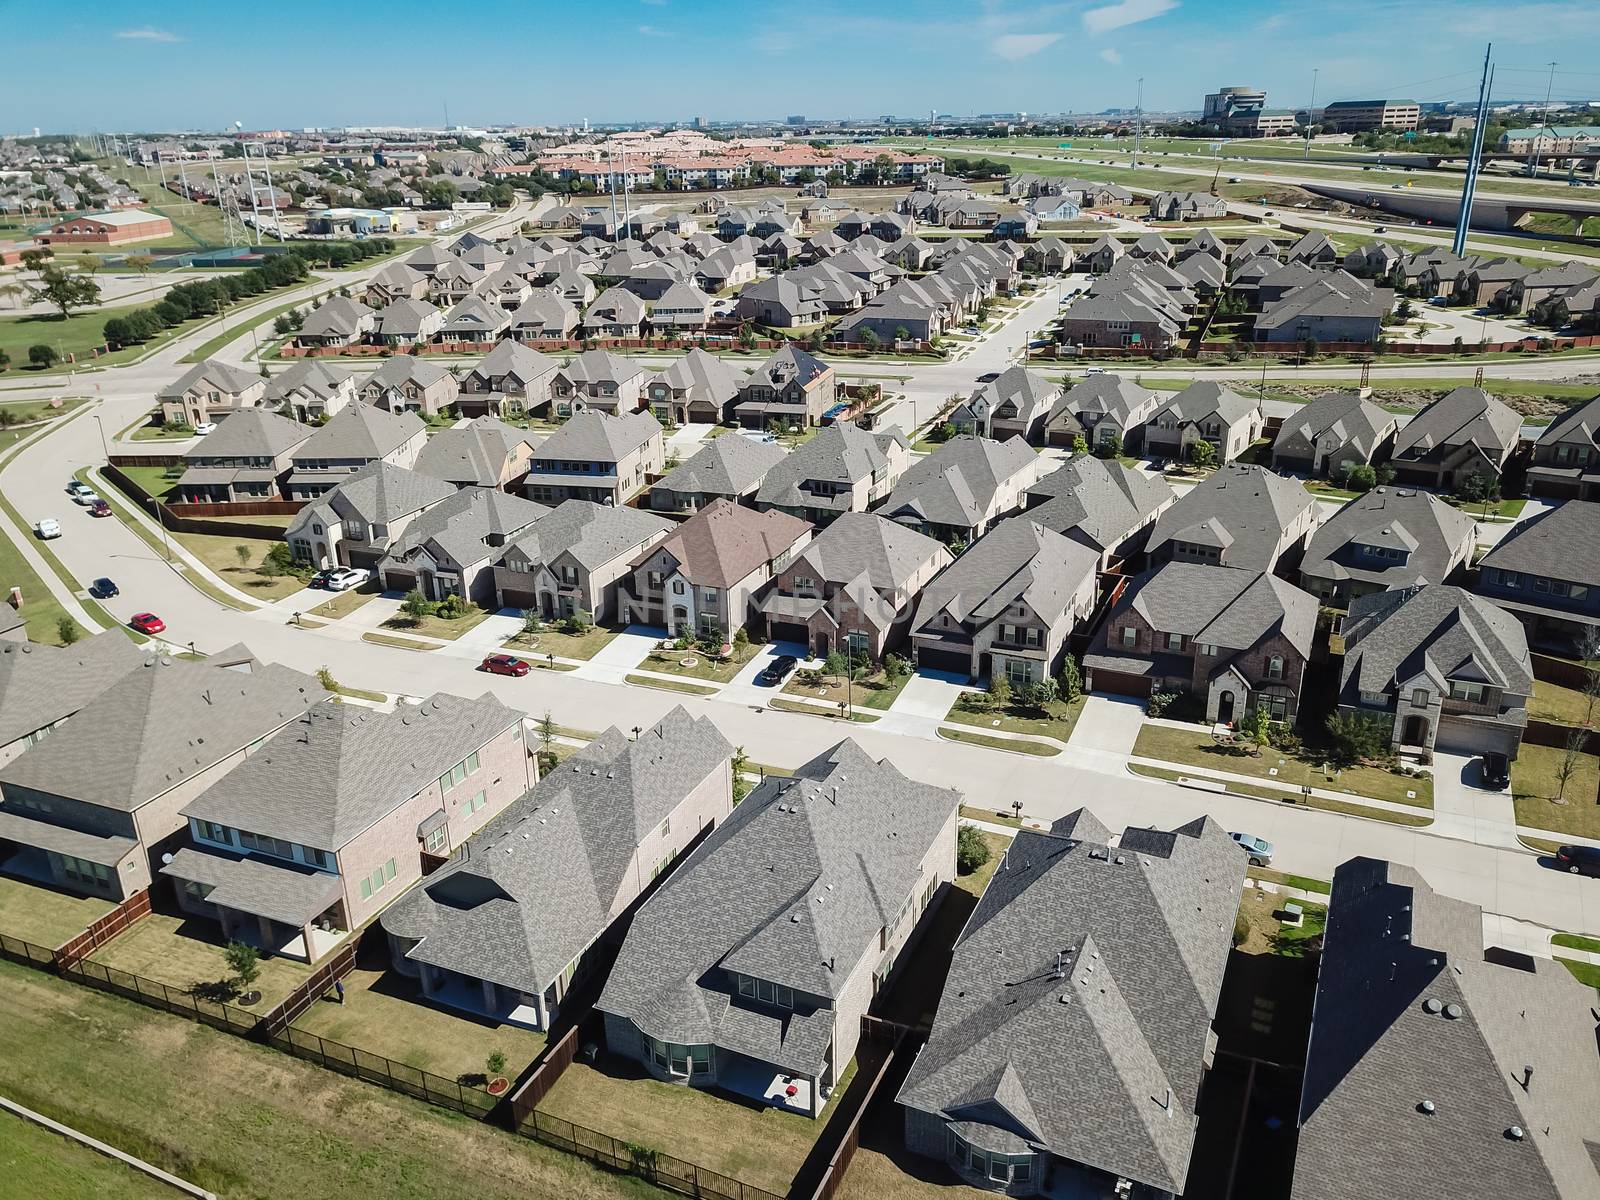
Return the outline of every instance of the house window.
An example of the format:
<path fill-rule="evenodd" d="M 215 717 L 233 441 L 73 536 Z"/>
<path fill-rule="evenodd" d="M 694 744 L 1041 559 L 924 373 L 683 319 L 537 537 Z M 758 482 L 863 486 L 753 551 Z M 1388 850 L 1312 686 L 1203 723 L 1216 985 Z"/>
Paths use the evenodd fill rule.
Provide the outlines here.
<path fill-rule="evenodd" d="M 485 791 L 481 790 L 468 800 L 467 805 L 468 814 L 470 815 L 476 812 L 487 804 L 486 795 Z"/>
<path fill-rule="evenodd" d="M 702 603 L 710 605 L 715 605 L 718 601 L 718 590 L 713 587 L 703 587 L 701 595 Z"/>
<path fill-rule="evenodd" d="M 1485 685 L 1474 683 L 1466 683 L 1451 681 L 1449 693 L 1452 699 L 1475 704 L 1483 703 L 1486 693 Z"/>
<path fill-rule="evenodd" d="M 66 855 L 58 855 L 63 875 L 66 879 L 82 885 L 98 888 L 108 887 L 111 881 L 111 870 L 101 864 L 91 862 Z"/>
<path fill-rule="evenodd" d="M 1266 673 L 1268 679 L 1281 680 L 1284 675 L 1284 660 L 1282 656 L 1274 655 L 1268 659 Z"/>
<path fill-rule="evenodd" d="M 648 1035 L 643 1035 L 646 1051 L 656 1065 L 674 1077 L 689 1078 L 695 1074 L 703 1074 L 710 1072 L 710 1046 L 705 1044 L 687 1045 L 660 1042 Z"/>
<path fill-rule="evenodd" d="M 1124 649 L 1131 650 L 1137 648 L 1138 634 L 1136 627 L 1123 627 L 1121 631 L 1121 642 Z"/>
<path fill-rule="evenodd" d="M 365 523 L 356 521 L 345 521 L 345 528 L 346 534 L 351 540 L 360 541 L 365 541 L 367 537 L 367 528 Z"/>
<path fill-rule="evenodd" d="M 1014 688 L 1023 687 L 1033 682 L 1033 674 L 1036 664 L 1030 660 L 1022 659 L 1006 659 L 1005 670 L 1007 681 Z"/>
<path fill-rule="evenodd" d="M 447 844 L 448 830 L 445 825 L 441 825 L 427 834 L 424 843 L 424 849 L 429 853 L 437 855 L 443 852 Z"/>
<path fill-rule="evenodd" d="M 1184 641 L 1183 635 L 1174 633 L 1165 634 L 1166 642 L 1166 648 L 1170 651 L 1180 651 L 1183 649 Z"/>
<path fill-rule="evenodd" d="M 319 868 L 327 868 L 329 864 L 329 858 L 326 852 L 317 848 L 302 845 L 301 850 L 303 862 Z"/>
<path fill-rule="evenodd" d="M 670 816 L 664 819 L 659 829 L 659 836 L 665 837 L 669 835 L 670 831 Z"/>
<path fill-rule="evenodd" d="M 382 866 L 374 870 L 369 876 L 362 879 L 360 886 L 360 894 L 362 899 L 370 899 L 374 892 L 380 891 L 386 884 L 394 879 L 396 872 L 395 860 L 391 858 Z"/>
<path fill-rule="evenodd" d="M 218 823 L 206 821 L 199 821 L 198 826 L 200 835 L 209 840 L 224 844 L 232 844 L 231 830 L 226 826 Z"/>
<path fill-rule="evenodd" d="M 674 595 L 685 595 L 685 583 L 680 579 L 673 581 L 672 590 Z"/>
<path fill-rule="evenodd" d="M 1218 647 L 1214 644 L 1202 643 L 1198 645 L 1198 653 L 1203 656 L 1216 656 L 1218 653 Z"/>
<path fill-rule="evenodd" d="M 1411 703 L 1413 707 L 1428 707 L 1430 703 L 1430 697 L 1429 692 L 1425 689 L 1418 688 L 1413 690 L 1411 697 Z"/>

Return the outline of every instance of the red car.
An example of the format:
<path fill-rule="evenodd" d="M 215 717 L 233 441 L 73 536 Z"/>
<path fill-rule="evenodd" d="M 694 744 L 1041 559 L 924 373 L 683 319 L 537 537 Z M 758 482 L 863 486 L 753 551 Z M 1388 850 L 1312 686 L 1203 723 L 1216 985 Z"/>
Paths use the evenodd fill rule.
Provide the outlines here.
<path fill-rule="evenodd" d="M 481 664 L 481 669 L 490 673 L 518 677 L 526 676 L 531 668 L 527 662 L 510 655 L 497 654 L 486 657 Z"/>
<path fill-rule="evenodd" d="M 90 505 L 88 510 L 90 515 L 97 518 L 104 517 L 108 517 L 112 515 L 112 510 L 108 503 L 103 499 L 97 499 Z"/>
<path fill-rule="evenodd" d="M 166 627 L 165 622 L 157 615 L 147 612 L 134 614 L 129 621 L 130 627 L 139 632 L 148 635 L 156 635 L 165 631 Z"/>

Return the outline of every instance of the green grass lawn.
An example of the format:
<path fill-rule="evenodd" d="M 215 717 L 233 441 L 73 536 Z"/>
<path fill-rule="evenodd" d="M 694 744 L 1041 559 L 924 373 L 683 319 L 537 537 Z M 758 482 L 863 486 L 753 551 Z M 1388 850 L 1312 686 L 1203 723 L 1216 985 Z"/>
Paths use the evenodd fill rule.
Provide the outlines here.
<path fill-rule="evenodd" d="M 225 942 L 218 922 L 154 911 L 90 954 L 90 959 L 105 966 L 149 978 L 181 992 L 227 979 L 230 974 L 224 956 Z M 263 995 L 254 1011 L 265 1012 L 281 1000 L 311 972 L 305 963 L 282 957 L 261 958 L 260 976 L 252 987 Z"/>
<path fill-rule="evenodd" d="M 126 477 L 154 499 L 164 502 L 181 475 L 182 467 L 175 471 L 164 466 L 129 466 L 118 468 Z"/>
<path fill-rule="evenodd" d="M 402 612 L 384 622 L 382 628 L 446 640 L 455 640 L 478 625 L 492 614 L 487 610 L 474 608 L 458 618 L 450 619 L 432 614 L 415 620 Z"/>
<path fill-rule="evenodd" d="M 437 644 L 419 641 L 415 639 L 368 631 L 362 633 L 362 640 L 380 645 L 420 652 L 427 652 L 436 650 L 440 648 Z"/>
<path fill-rule="evenodd" d="M 536 634 L 530 635 L 519 633 L 504 644 L 502 648 L 530 655 L 553 655 L 558 658 L 588 660 L 616 637 L 619 631 L 593 625 L 580 634 L 569 634 L 553 625 L 547 625 Z"/>
<path fill-rule="evenodd" d="M 883 670 L 877 670 L 864 679 L 851 682 L 848 691 L 853 706 L 887 711 L 911 677 L 910 672 L 892 681 Z M 847 690 L 843 677 L 823 674 L 819 683 L 812 684 L 800 681 L 800 672 L 796 672 L 781 690 L 786 694 L 826 701 L 836 705 L 847 698 Z"/>
<path fill-rule="evenodd" d="M 1532 745 L 1525 742 L 1511 766 L 1511 787 L 1518 826 L 1586 837 L 1600 837 L 1600 806 L 1597 802 L 1597 791 L 1600 787 L 1600 761 L 1592 753 L 1580 754 L 1564 791 L 1565 803 L 1557 803 L 1554 798 L 1562 791 L 1558 773 L 1565 755 L 1562 749 Z M 1600 745 L 1590 745 L 1589 750 L 1600 749 Z"/>
<path fill-rule="evenodd" d="M 1486 505 L 1482 502 L 1468 501 L 1454 497 L 1442 497 L 1448 503 L 1477 518 L 1498 517 L 1511 518 L 1520 516 L 1528 501 L 1524 498 L 1515 498 L 1492 501 Z"/>
<path fill-rule="evenodd" d="M 80 897 L 10 876 L 0 876 L 0 932 L 48 949 L 54 949 L 82 932 L 94 921 L 114 907 L 112 903 L 101 898 Z"/>
<path fill-rule="evenodd" d="M 1268 953 L 1291 957 L 1303 957 L 1307 951 L 1306 942 L 1321 935 L 1326 925 L 1327 906 L 1300 900 L 1291 901 L 1300 905 L 1304 916 L 1299 926 L 1288 925 L 1279 919 L 1285 900 L 1276 894 L 1252 890 L 1245 891 L 1238 911 L 1249 931 L 1248 936 L 1237 948 L 1246 953 Z"/>
<path fill-rule="evenodd" d="M 1302 890 L 1326 895 L 1331 893 L 1331 882 L 1277 871 L 1268 868 L 1250 867 L 1249 876 L 1254 879 L 1272 882 Z"/>
<path fill-rule="evenodd" d="M 1084 698 L 1071 701 L 1053 701 L 1043 712 L 1014 703 L 1003 710 L 987 712 L 972 711 L 953 704 L 944 721 L 980 729 L 1049 737 L 1064 742 L 1068 740 L 1084 705 Z"/>
<path fill-rule="evenodd" d="M 1279 803 L 1290 801 L 1317 810 L 1367 818 L 1404 826 L 1421 827 L 1431 823 L 1431 817 L 1419 814 L 1414 816 L 1316 796 L 1307 803 L 1295 788 L 1264 786 L 1228 781 L 1226 787 L 1228 794 L 1244 796 Z M 1185 777 L 1181 772 L 1140 764 L 1130 764 L 1130 770 L 1136 775 L 1173 782 Z"/>
<path fill-rule="evenodd" d="M 1573 726 L 1585 725 L 1589 718 L 1589 702 L 1581 691 L 1536 679 L 1528 708 L 1529 716 L 1533 719 Z M 1600 704 L 1596 704 L 1596 716 L 1600 718 Z"/>
<path fill-rule="evenodd" d="M 1146 724 L 1141 730 L 1132 752 L 1136 756 L 1269 780 L 1292 790 L 1307 784 L 1317 788 L 1425 808 L 1432 808 L 1432 780 L 1407 777 L 1379 768 L 1357 766 L 1341 770 L 1267 748 L 1258 757 L 1230 753 L 1213 744 L 1206 730 L 1189 730 Z"/>
<path fill-rule="evenodd" d="M 272 575 L 264 573 L 261 569 L 268 551 L 278 543 L 257 538 L 179 532 L 170 535 L 220 578 L 238 590 L 263 601 L 280 599 L 304 588 L 307 580 L 297 575 Z M 239 546 L 248 550 L 248 557 L 243 565 L 238 554 Z"/>
<path fill-rule="evenodd" d="M 684 681 L 658 678 L 634 674 L 625 675 L 625 681 L 635 685 L 699 696 L 715 695 L 718 689 Z"/>
<path fill-rule="evenodd" d="M 0 536 L 0 595 L 9 595 L 12 587 L 20 588 L 24 603 L 21 609 L 30 641 L 60 645 L 59 624 L 66 611 L 8 536 Z M 33 537 L 32 531 L 24 526 L 21 536 Z"/>
<path fill-rule="evenodd" d="M 1557 961 L 1561 962 L 1572 974 L 1578 980 L 1585 985 L 1600 991 L 1600 965 L 1571 959 L 1558 957 Z"/>
<path fill-rule="evenodd" d="M 0 414 L 8 415 L 15 424 L 30 424 L 68 415 L 87 402 L 83 396 L 57 399 L 0 401 Z"/>
<path fill-rule="evenodd" d="M 351 614 L 381 593 L 379 585 L 374 581 L 370 581 L 360 587 L 332 594 L 330 598 L 309 610 L 309 615 L 324 618 L 331 621 L 340 619 Z"/>
<path fill-rule="evenodd" d="M 637 666 L 641 669 L 711 682 L 728 683 L 754 657 L 761 647 L 753 643 L 742 645 L 734 644 L 728 659 L 719 661 L 709 658 L 695 646 L 685 650 L 670 649 L 653 651 Z M 684 664 L 692 659 L 692 665 Z"/>
<path fill-rule="evenodd" d="M 0 1113 L 0 1174 L 6 1181 L 7 1194 L 22 1197 L 116 1197 L 120 1200 L 171 1200 L 180 1194 L 166 1183 L 76 1141 L 17 1116 Z"/>
<path fill-rule="evenodd" d="M 247 318 L 229 319 L 226 328 L 184 356 L 181 361 L 188 363 L 201 362 L 247 334 L 251 327 L 261 325 L 292 309 L 300 308 L 303 313 L 315 308 L 319 300 L 335 289 L 330 288 L 325 291 L 278 305 L 264 311 L 252 314 Z M 243 303 L 247 303 L 264 297 L 253 297 Z"/>
<path fill-rule="evenodd" d="M 975 870 L 966 874 L 958 874 L 953 881 L 955 886 L 968 892 L 975 897 L 980 897 L 997 869 L 1003 854 L 1011 842 L 1012 838 L 979 829 L 978 834 L 990 852 L 987 860 Z"/>
<path fill-rule="evenodd" d="M 1023 739 L 1002 739 L 964 729 L 940 726 L 937 731 L 938 736 L 944 739 L 994 749 L 1034 756 L 1053 756 L 1061 753 L 1060 748 L 1041 742 Z"/>
<path fill-rule="evenodd" d="M 5 1093 L 17 1101 L 206 1188 L 225 1200 L 358 1195 L 381 1190 L 387 1200 L 519 1200 L 531 1196 L 558 1196 L 566 1200 L 646 1200 L 661 1194 L 642 1182 L 597 1171 L 580 1160 L 497 1129 L 173 1015 L 13 964 L 0 963 L 0 990 L 6 997 L 6 1020 L 0 1023 L 0 1060 L 6 1063 Z M 138 1195 L 124 1191 L 36 1191 L 24 1188 L 15 1195 L 42 1198 Z"/>
<path fill-rule="evenodd" d="M 781 711 L 794 712 L 829 719 L 842 720 L 838 707 L 830 708 L 787 698 L 780 695 L 768 699 L 768 707 Z M 880 719 L 878 714 L 851 710 L 849 720 L 860 723 L 873 723 Z"/>

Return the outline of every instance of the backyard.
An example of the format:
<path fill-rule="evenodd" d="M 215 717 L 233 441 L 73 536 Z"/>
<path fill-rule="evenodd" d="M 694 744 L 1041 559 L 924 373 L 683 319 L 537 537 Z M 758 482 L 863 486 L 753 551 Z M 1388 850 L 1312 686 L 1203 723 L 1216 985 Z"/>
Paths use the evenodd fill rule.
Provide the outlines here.
<path fill-rule="evenodd" d="M 224 957 L 225 944 L 219 923 L 154 911 L 88 955 L 90 961 L 159 982 L 179 991 L 206 993 L 231 975 Z M 311 972 L 305 963 L 281 957 L 262 958 L 259 963 L 259 977 L 251 987 L 262 994 L 253 1011 L 265 1012 L 280 1001 Z"/>
<path fill-rule="evenodd" d="M 639 665 L 639 669 L 726 684 L 753 658 L 761 647 L 752 642 L 743 645 L 733 644 L 731 654 L 725 659 L 719 660 L 708 657 L 696 645 L 684 650 L 670 649 L 653 651 Z"/>
<path fill-rule="evenodd" d="M 1528 708 L 1529 717 L 1533 719 L 1573 726 L 1585 725 L 1591 717 L 1589 701 L 1581 691 L 1536 679 Z M 1596 704 L 1594 716 L 1600 716 L 1600 704 Z"/>
<path fill-rule="evenodd" d="M 1256 777 L 1295 789 L 1307 785 L 1320 789 L 1373 798 L 1425 809 L 1432 807 L 1432 779 L 1410 778 L 1379 767 L 1357 766 L 1340 769 L 1316 760 L 1311 746 L 1298 757 L 1266 747 L 1256 756 L 1234 753 L 1215 745 L 1205 728 L 1187 729 L 1145 723 L 1133 748 L 1134 756 L 1217 771 Z"/>
<path fill-rule="evenodd" d="M 943 720 L 980 729 L 1048 737 L 1066 743 L 1086 702 L 1080 697 L 1071 701 L 1057 700 L 1049 702 L 1041 709 L 1014 701 L 1005 708 L 985 711 L 972 710 L 954 704 Z M 964 693 L 963 695 L 979 695 L 983 693 Z"/>
<path fill-rule="evenodd" d="M 265 601 L 277 600 L 305 588 L 306 580 L 297 574 L 271 574 L 262 569 L 271 548 L 282 543 L 256 538 L 180 532 L 171 536 L 225 582 L 244 593 Z M 248 552 L 248 557 L 242 560 L 238 552 L 241 546 Z"/>
<path fill-rule="evenodd" d="M 1591 753 L 1579 754 L 1573 764 L 1574 768 L 1563 793 L 1559 773 L 1566 753 L 1563 749 L 1534 745 L 1524 742 L 1511 768 L 1511 784 L 1517 824 L 1521 826 L 1586 837 L 1600 838 L 1600 760 Z M 1558 794 L 1564 795 L 1564 804 L 1555 800 Z M 1588 748 L 1600 750 L 1600 744 Z M 1591 741 L 1600 735 L 1590 734 Z"/>
<path fill-rule="evenodd" d="M 579 660 L 588 660 L 617 636 L 618 631 L 592 625 L 580 633 L 569 633 L 552 624 L 547 624 L 535 634 L 519 633 L 504 644 L 503 648 L 507 650 Z"/>
<path fill-rule="evenodd" d="M 78 896 L 10 876 L 0 876 L 0 932 L 48 949 L 56 948 L 85 930 L 89 925 L 115 906 L 105 899 Z"/>

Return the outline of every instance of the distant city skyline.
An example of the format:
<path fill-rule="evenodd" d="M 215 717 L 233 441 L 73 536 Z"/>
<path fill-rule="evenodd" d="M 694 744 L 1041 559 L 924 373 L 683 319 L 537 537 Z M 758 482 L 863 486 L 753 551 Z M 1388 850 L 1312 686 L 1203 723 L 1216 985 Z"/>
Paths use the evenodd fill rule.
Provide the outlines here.
<path fill-rule="evenodd" d="M 1496 43 L 1497 97 L 1543 99 L 1555 59 L 1554 100 L 1600 98 L 1600 74 L 1578 50 L 1593 35 L 1593 0 L 1351 0 L 1334 10 L 1270 0 L 1077 0 L 1067 3 L 925 0 L 909 20 L 827 0 L 803 8 L 726 0 L 609 0 L 570 7 L 492 0 L 456 12 L 400 0 L 375 10 L 293 2 L 262 10 L 188 0 L 129 9 L 98 0 L 57 10 L 28 0 L 6 5 L 11 38 L 0 96 L 7 132 L 222 130 L 237 120 L 249 128 L 366 125 L 443 125 L 463 126 L 780 118 L 794 113 L 817 119 L 992 112 L 1086 112 L 1133 108 L 1141 75 L 1146 110 L 1199 110 L 1204 95 L 1228 84 L 1263 88 L 1272 107 L 1305 108 L 1317 70 L 1317 103 L 1359 97 L 1471 101 L 1486 41 Z"/>

